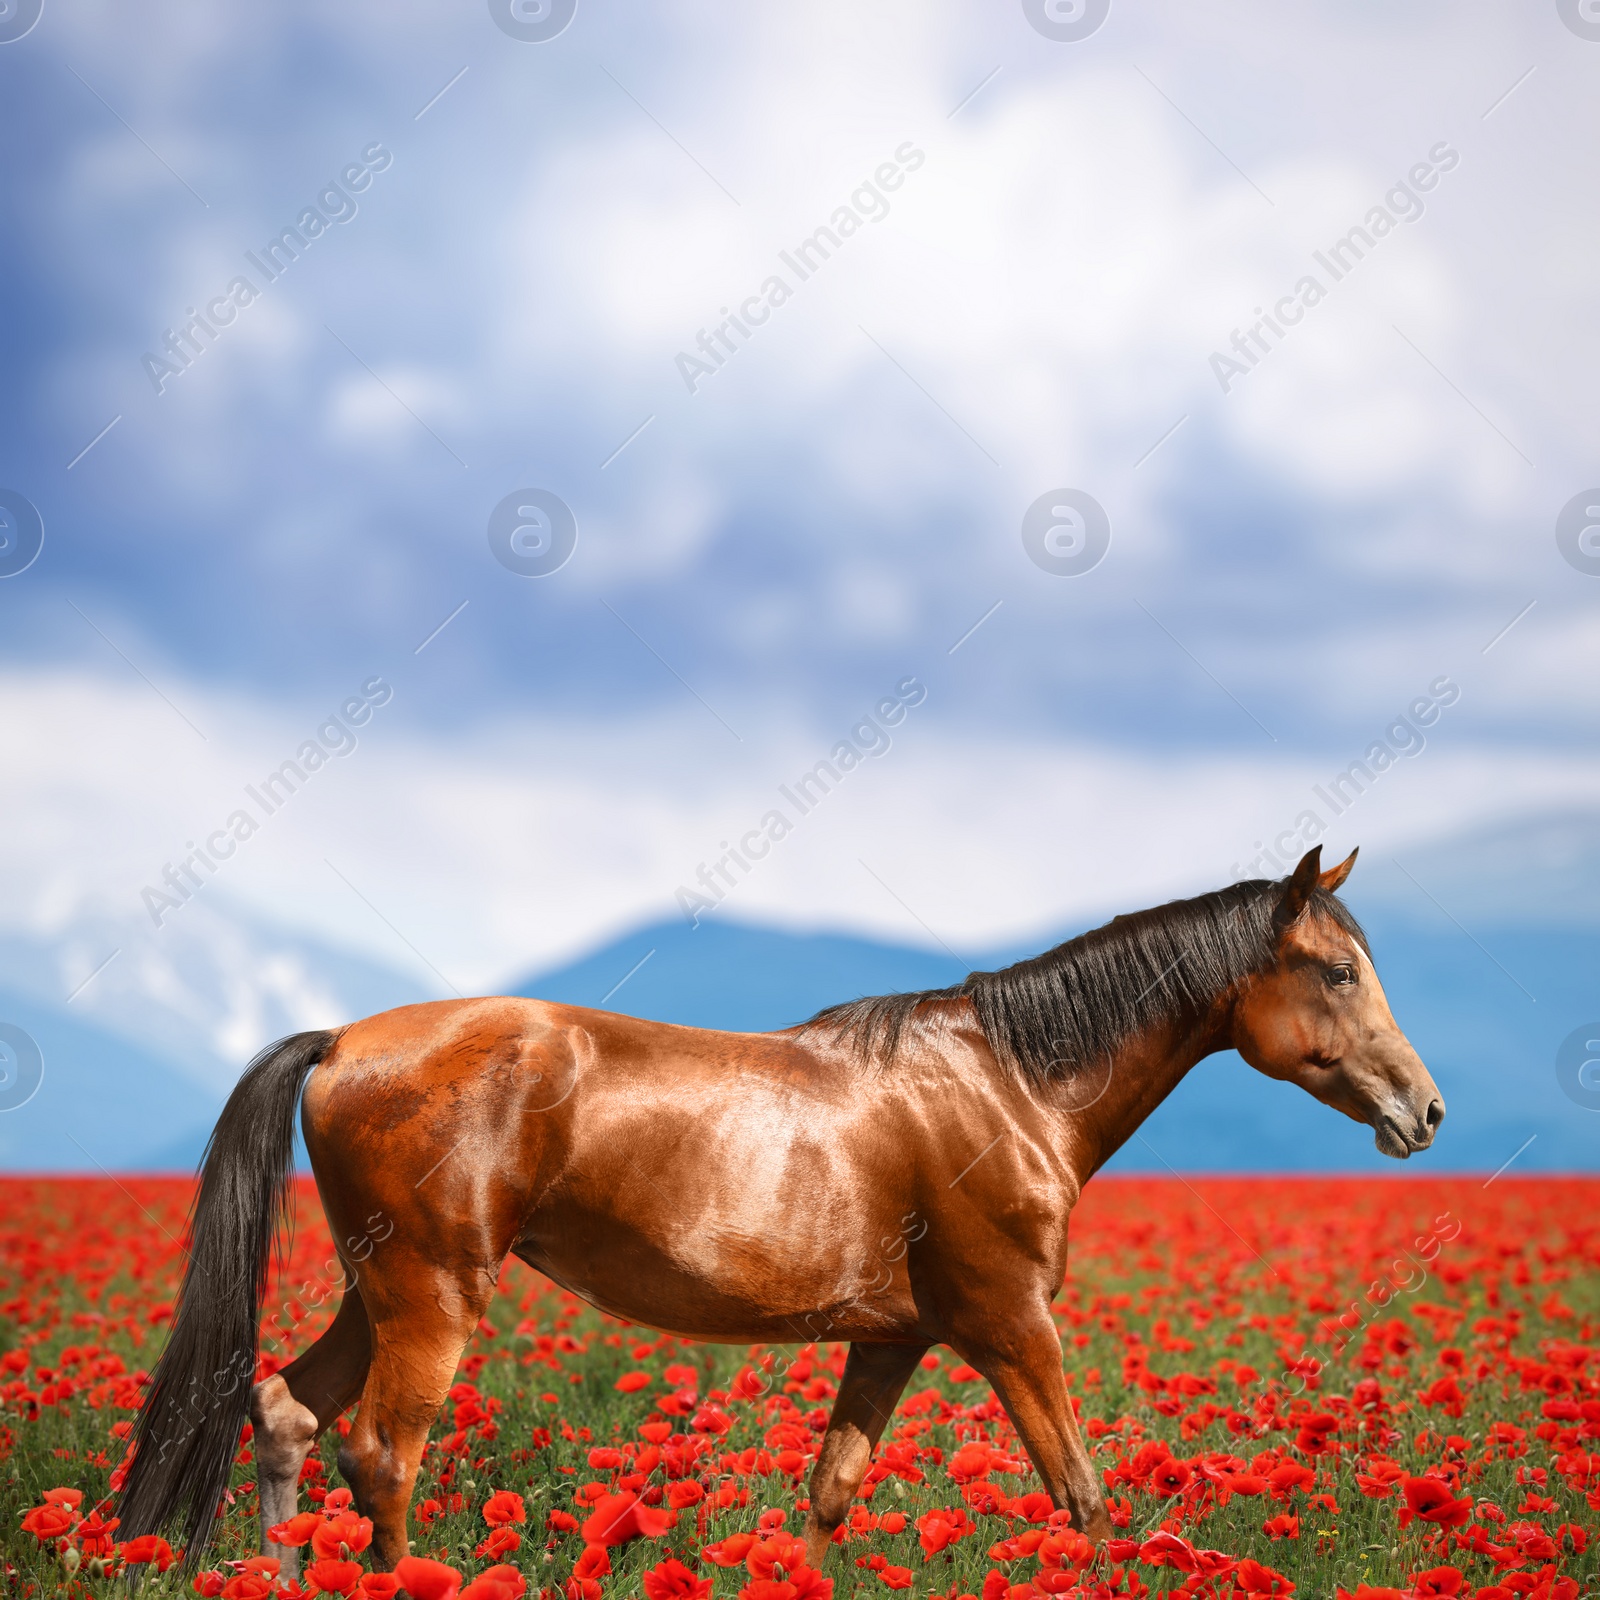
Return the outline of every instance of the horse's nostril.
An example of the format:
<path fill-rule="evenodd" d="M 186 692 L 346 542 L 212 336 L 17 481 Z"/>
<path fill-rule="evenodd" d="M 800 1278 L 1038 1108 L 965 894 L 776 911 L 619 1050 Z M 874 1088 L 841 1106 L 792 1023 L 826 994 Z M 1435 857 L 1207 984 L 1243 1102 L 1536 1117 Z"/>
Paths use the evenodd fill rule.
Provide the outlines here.
<path fill-rule="evenodd" d="M 1430 1101 L 1425 1114 L 1426 1124 L 1430 1130 L 1436 1130 L 1443 1120 L 1445 1115 L 1445 1108 L 1442 1100 L 1436 1097 Z"/>

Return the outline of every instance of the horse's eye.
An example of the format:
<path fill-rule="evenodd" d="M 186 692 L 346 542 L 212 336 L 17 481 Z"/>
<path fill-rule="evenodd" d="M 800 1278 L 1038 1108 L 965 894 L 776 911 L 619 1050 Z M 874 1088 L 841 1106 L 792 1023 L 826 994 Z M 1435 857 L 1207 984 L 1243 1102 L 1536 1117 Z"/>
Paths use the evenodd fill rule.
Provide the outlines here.
<path fill-rule="evenodd" d="M 1356 975 L 1352 966 L 1345 964 L 1341 964 L 1330 969 L 1327 975 L 1327 980 L 1330 985 L 1337 987 L 1352 985 L 1356 982 Z"/>

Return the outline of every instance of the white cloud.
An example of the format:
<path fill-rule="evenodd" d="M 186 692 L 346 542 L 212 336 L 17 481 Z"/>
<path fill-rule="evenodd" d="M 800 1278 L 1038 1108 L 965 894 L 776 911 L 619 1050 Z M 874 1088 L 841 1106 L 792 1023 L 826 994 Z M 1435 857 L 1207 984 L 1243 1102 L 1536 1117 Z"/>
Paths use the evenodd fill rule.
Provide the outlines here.
<path fill-rule="evenodd" d="M 750 728 L 736 765 L 706 760 L 728 737 L 697 708 L 677 717 L 593 725 L 524 721 L 463 737 L 420 738 L 384 708 L 360 731 L 360 747 L 316 772 L 268 818 L 248 792 L 315 733 L 261 705 L 227 699 L 190 684 L 168 686 L 208 734 L 203 744 L 147 688 L 73 676 L 9 674 L 0 685 L 0 741 L 27 756 L 13 767 L 7 804 L 14 821 L 0 844 L 0 928 L 72 951 L 60 974 L 63 994 L 101 959 L 115 936 L 95 930 L 134 924 L 147 940 L 118 977 L 183 1013 L 199 1006 L 219 1048 L 255 1033 L 262 1004 L 322 1020 L 330 1005 L 310 970 L 247 971 L 255 944 L 226 930 L 226 901 L 444 989 L 445 980 L 470 993 L 561 958 L 638 921 L 677 914 L 674 892 L 777 805 L 791 812 L 795 830 L 729 895 L 723 910 L 785 924 L 844 928 L 924 943 L 938 937 L 965 953 L 1085 917 L 1214 886 L 1310 804 L 1323 811 L 1331 846 L 1389 848 L 1594 794 L 1600 761 L 1451 744 L 1437 727 L 1425 754 L 1398 764 L 1338 821 L 1310 792 L 1365 749 L 1364 739 L 1336 759 L 1137 757 L 1103 747 L 1000 738 L 952 743 L 925 707 L 911 711 L 886 755 L 865 761 L 804 817 L 778 791 L 825 758 L 848 729 Z M 147 924 L 140 894 L 241 807 L 261 826 L 158 931 Z M 229 976 L 192 990 L 195 943 L 210 943 Z"/>
<path fill-rule="evenodd" d="M 328 426 L 334 437 L 365 443 L 414 440 L 419 418 L 426 424 L 448 425 L 461 422 L 464 409 L 463 400 L 451 378 L 412 366 L 352 375 L 336 382 L 328 401 Z"/>

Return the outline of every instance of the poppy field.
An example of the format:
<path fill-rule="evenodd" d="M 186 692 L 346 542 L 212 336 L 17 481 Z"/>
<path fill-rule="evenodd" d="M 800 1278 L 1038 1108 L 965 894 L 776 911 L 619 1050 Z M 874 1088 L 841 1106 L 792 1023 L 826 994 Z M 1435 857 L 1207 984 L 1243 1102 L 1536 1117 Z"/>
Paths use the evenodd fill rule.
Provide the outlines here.
<path fill-rule="evenodd" d="M 888 1426 L 854 1507 L 820 1572 L 807 1566 L 800 1540 L 808 1478 L 845 1359 L 844 1346 L 708 1347 L 616 1322 L 514 1261 L 465 1355 L 426 1454 L 411 1508 L 412 1556 L 394 1576 L 369 1571 L 369 1530 L 337 1474 L 338 1423 L 305 1464 L 298 1515 L 278 1530 L 305 1562 L 292 1582 L 259 1554 L 251 1438 L 241 1439 L 230 1493 L 201 1573 L 185 1579 L 161 1539 L 119 1540 L 113 1489 L 141 1391 L 171 1319 L 191 1184 L 162 1178 L 0 1180 L 0 1566 L 6 1595 L 108 1596 L 138 1573 L 148 1594 L 282 1600 L 318 1593 L 386 1600 L 400 1589 L 414 1600 L 869 1600 L 894 1594 L 987 1600 L 1159 1595 L 1577 1600 L 1600 1587 L 1600 1180 L 1097 1179 L 1075 1214 L 1069 1276 L 1055 1303 L 1072 1403 L 1106 1491 L 1116 1535 L 1098 1553 L 1050 1507 L 990 1386 L 949 1349 L 931 1350 Z M 296 1233 L 263 1316 L 261 1375 L 283 1366 L 329 1323 L 343 1279 L 311 1184 L 299 1184 Z"/>

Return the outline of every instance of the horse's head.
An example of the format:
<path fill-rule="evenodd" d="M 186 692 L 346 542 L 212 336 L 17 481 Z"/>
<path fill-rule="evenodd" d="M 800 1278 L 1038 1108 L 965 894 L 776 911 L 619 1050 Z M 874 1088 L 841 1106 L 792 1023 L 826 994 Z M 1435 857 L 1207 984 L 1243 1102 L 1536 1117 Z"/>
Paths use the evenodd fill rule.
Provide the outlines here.
<path fill-rule="evenodd" d="M 1320 845 L 1307 853 L 1287 881 L 1275 916 L 1278 933 L 1275 965 L 1246 982 L 1233 1008 L 1232 1044 L 1248 1063 L 1268 1076 L 1296 1083 L 1318 1099 L 1375 1130 L 1376 1149 L 1399 1160 L 1430 1146 L 1446 1109 L 1430 1073 L 1395 1022 L 1364 942 L 1330 900 L 1354 865 L 1355 852 L 1339 866 L 1320 872 Z"/>

